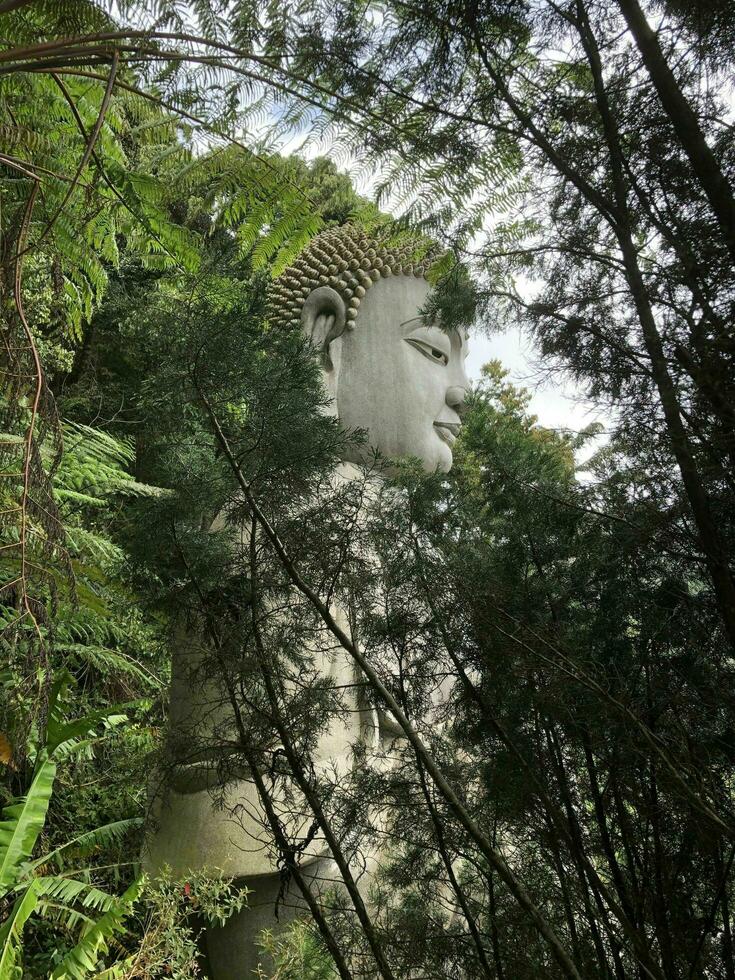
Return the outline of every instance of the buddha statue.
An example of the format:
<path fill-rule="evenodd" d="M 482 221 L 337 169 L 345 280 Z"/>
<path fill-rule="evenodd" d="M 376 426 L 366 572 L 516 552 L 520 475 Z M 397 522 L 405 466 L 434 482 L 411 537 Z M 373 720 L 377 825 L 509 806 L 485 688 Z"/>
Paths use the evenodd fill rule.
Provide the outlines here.
<path fill-rule="evenodd" d="M 367 442 L 351 450 L 344 464 L 343 480 L 372 449 L 388 459 L 417 457 L 427 472 L 447 472 L 452 464 L 452 448 L 460 428 L 467 383 L 464 365 L 467 338 L 460 331 L 448 332 L 422 315 L 432 288 L 425 277 L 431 260 L 413 262 L 410 247 L 393 249 L 379 245 L 353 226 L 331 229 L 315 237 L 288 270 L 271 284 L 268 315 L 273 329 L 303 329 L 314 347 L 332 410 L 345 430 L 364 429 Z M 204 867 L 224 872 L 252 890 L 247 908 L 207 935 L 208 970 L 213 980 L 239 980 L 252 975 L 260 958 L 255 939 L 263 928 L 277 926 L 274 911 L 279 898 L 280 877 L 265 835 L 255 790 L 246 774 L 220 791 L 220 806 L 212 806 L 212 770 L 192 765 L 172 782 L 156 801 L 143 864 L 152 872 L 168 864 L 177 876 Z M 355 742 L 380 738 L 380 719 L 355 698 L 354 708 L 325 731 L 315 752 L 315 763 L 343 773 L 352 763 Z M 175 653 L 172 674 L 170 726 L 212 724 L 206 693 L 191 683 L 190 657 L 196 657 L 196 642 L 189 639 Z M 323 672 L 340 685 L 355 685 L 355 669 L 348 657 L 329 641 L 322 656 Z M 317 880 L 328 857 L 315 845 L 302 861 Z M 333 610 L 343 628 L 349 632 L 349 620 L 344 610 Z M 297 895 L 280 913 L 280 922 L 288 918 L 288 905 L 299 906 Z"/>
<path fill-rule="evenodd" d="M 276 281 L 271 293 L 272 319 L 286 327 L 300 326 L 310 339 L 321 360 L 326 387 L 343 428 L 362 428 L 368 431 L 368 443 L 387 458 L 418 457 L 427 471 L 449 471 L 452 461 L 452 446 L 458 432 L 467 383 L 464 370 L 465 338 L 457 332 L 450 334 L 434 324 L 427 324 L 419 312 L 425 305 L 431 288 L 425 277 L 430 261 L 411 263 L 409 249 L 396 253 L 374 246 L 366 236 L 345 227 L 318 235 L 293 266 Z"/>

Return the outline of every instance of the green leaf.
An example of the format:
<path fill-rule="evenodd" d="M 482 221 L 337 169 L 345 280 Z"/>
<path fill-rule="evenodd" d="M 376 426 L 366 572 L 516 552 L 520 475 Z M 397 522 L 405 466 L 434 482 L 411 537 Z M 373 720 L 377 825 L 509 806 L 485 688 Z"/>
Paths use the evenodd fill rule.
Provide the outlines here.
<path fill-rule="evenodd" d="M 130 913 L 132 906 L 142 891 L 145 883 L 145 878 L 141 875 L 125 892 L 119 899 L 115 899 L 111 908 L 89 929 L 78 943 L 64 958 L 51 974 L 49 980 L 85 980 L 89 972 L 97 967 L 100 956 L 108 950 L 108 940 L 124 931 L 123 920 Z"/>
<path fill-rule="evenodd" d="M 94 980 L 125 980 L 129 975 L 129 970 L 139 957 L 137 952 L 124 960 L 114 964 L 98 973 L 94 974 Z"/>
<path fill-rule="evenodd" d="M 63 746 L 66 753 L 74 747 L 74 741 L 94 734 L 98 725 L 104 724 L 105 728 L 113 727 L 126 722 L 129 718 L 124 712 L 125 707 L 133 706 L 136 702 L 130 702 L 125 704 L 118 704 L 91 712 L 87 715 L 69 722 L 63 721 L 55 717 L 49 717 L 47 746 L 49 753 L 58 753 Z"/>
<path fill-rule="evenodd" d="M 0 980 L 20 980 L 23 973 L 19 963 L 22 933 L 25 923 L 37 906 L 39 898 L 43 889 L 44 879 L 38 878 L 33 880 L 20 898 L 15 903 L 8 918 L 0 928 Z"/>
<path fill-rule="evenodd" d="M 3 808 L 3 819 L 0 823 L 0 896 L 7 894 L 17 883 L 22 871 L 23 863 L 29 859 L 45 821 L 56 773 L 56 763 L 48 756 L 43 754 L 37 766 L 33 780 L 26 796 Z"/>
<path fill-rule="evenodd" d="M 34 861 L 32 866 L 35 868 L 54 860 L 60 855 L 72 848 L 78 853 L 86 854 L 98 846 L 108 844 L 122 837 L 132 829 L 142 825 L 142 818 L 134 817 L 108 823 L 82 834 L 66 842 L 57 848 Z"/>

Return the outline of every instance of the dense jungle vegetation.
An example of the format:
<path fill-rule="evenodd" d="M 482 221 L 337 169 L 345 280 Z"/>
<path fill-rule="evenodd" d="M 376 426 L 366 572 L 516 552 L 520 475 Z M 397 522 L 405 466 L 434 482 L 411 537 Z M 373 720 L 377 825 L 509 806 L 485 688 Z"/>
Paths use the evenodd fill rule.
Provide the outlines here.
<path fill-rule="evenodd" d="M 172 775 L 179 756 L 165 725 L 172 650 L 182 622 L 195 631 L 240 723 L 235 734 L 192 732 L 189 750 L 206 754 L 223 784 L 246 768 L 256 784 L 283 879 L 310 913 L 263 942 L 270 976 L 281 978 L 735 979 L 733 868 L 735 857 L 735 424 L 735 133 L 732 110 L 735 11 L 728 0 L 269 0 L 0 0 L 0 456 L 0 793 L 0 978 L 185 978 L 207 974 L 199 933 L 247 907 L 248 896 L 215 868 L 179 879 L 142 875 L 139 864 L 151 771 Z M 330 476 L 350 434 L 325 413 L 317 369 L 304 338 L 268 327 L 266 286 L 320 229 L 349 222 L 418 251 L 437 242 L 435 310 L 448 330 L 470 321 L 487 332 L 521 324 L 553 377 L 571 376 L 613 419 L 608 439 L 542 428 L 499 364 L 491 362 L 471 394 L 451 473 L 431 475 L 404 459 L 366 521 L 354 520 L 370 477 L 336 488 Z M 334 779 L 311 760 L 319 733 L 347 707 L 314 667 L 307 637 L 326 627 L 364 680 L 364 698 L 396 732 L 387 767 L 359 748 L 351 774 Z M 305 811 L 343 876 L 326 898 L 303 872 L 304 834 L 267 805 L 270 797 Z M 373 845 L 385 856 L 368 903 L 354 893 L 354 869 Z M 358 196 L 344 168 L 374 177 L 375 202 Z M 351 637 L 332 618 L 337 600 L 351 610 Z M 233 561 L 231 541 L 245 530 L 250 545 Z"/>

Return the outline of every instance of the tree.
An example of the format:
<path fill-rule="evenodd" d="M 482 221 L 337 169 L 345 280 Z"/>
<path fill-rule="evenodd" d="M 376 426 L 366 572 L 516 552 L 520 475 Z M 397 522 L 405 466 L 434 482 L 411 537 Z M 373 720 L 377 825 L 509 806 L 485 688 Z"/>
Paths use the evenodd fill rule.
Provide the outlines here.
<path fill-rule="evenodd" d="M 732 276 L 725 213 L 712 208 L 716 188 L 728 183 L 730 129 L 721 123 L 715 88 L 701 88 L 693 46 L 655 41 L 657 77 L 651 75 L 652 58 L 632 43 L 615 8 L 595 3 L 523 5 L 511 2 L 482 11 L 468 3 L 424 10 L 402 2 L 391 6 L 388 16 L 370 22 L 354 19 L 348 3 L 331 19 L 315 4 L 291 37 L 299 93 L 318 89 L 331 113 L 358 144 L 364 139 L 363 119 L 372 149 L 390 160 L 393 148 L 399 146 L 383 187 L 399 184 L 416 197 L 414 212 L 450 229 L 461 253 L 493 211 L 508 212 L 508 219 L 495 223 L 474 255 L 482 277 L 488 318 L 510 310 L 536 332 L 544 357 L 557 357 L 597 395 L 607 394 L 626 406 L 626 423 L 637 428 L 635 439 L 655 438 L 682 475 L 677 491 L 696 529 L 696 548 L 709 571 L 725 629 L 733 640 L 735 599 L 729 563 L 731 536 L 727 519 L 730 439 L 726 405 L 733 365 L 724 325 Z M 532 302 L 517 294 L 512 277 L 521 269 L 540 283 Z M 709 161 L 708 179 L 694 162 L 695 142 Z M 723 164 L 714 165 L 712 152 L 702 148 L 705 126 Z M 679 125 L 685 106 L 691 140 Z M 674 14 L 659 33 L 677 28 Z M 665 70 L 667 102 L 661 103 Z M 667 66 L 676 53 L 676 72 Z"/>
<path fill-rule="evenodd" d="M 106 47 L 102 62 L 110 68 L 100 76 L 98 57 L 87 46 L 88 58 L 76 47 L 69 63 L 63 58 L 34 60 L 35 51 L 52 52 L 62 38 L 115 35 L 117 25 L 102 3 L 86 0 L 79 4 L 13 4 L 6 12 L 0 95 L 7 126 L 7 150 L 0 159 L 5 191 L 0 258 L 0 288 L 4 294 L 3 350 L 6 390 L 3 403 L 3 517 L 5 558 L 13 554 L 13 569 L 0 590 L 6 607 L 18 613 L 6 623 L 7 640 L 47 657 L 49 613 L 61 569 L 70 577 L 63 532 L 50 484 L 60 456 L 61 435 L 53 395 L 47 383 L 47 370 L 68 365 L 72 349 L 83 340 L 83 326 L 101 299 L 123 244 L 128 260 L 134 255 L 150 270 L 175 266 L 193 271 L 199 260 L 197 229 L 171 212 L 165 180 L 184 190 L 197 180 L 199 163 L 188 123 L 196 118 L 179 106 L 172 112 L 158 94 L 139 88 L 140 76 L 125 64 L 123 51 Z M 281 167 L 236 141 L 226 139 L 224 147 L 203 157 L 213 197 L 238 226 L 242 241 L 261 261 L 281 251 L 284 260 L 317 228 L 314 210 L 299 184 Z M 145 13 L 145 3 L 123 4 L 124 14 Z M 255 239 L 268 223 L 270 233 Z"/>
<path fill-rule="evenodd" d="M 20 79 L 63 81 L 70 129 L 90 84 L 96 96 L 77 154 L 55 199 L 83 211 L 79 182 L 94 172 L 114 99 L 155 107 L 171 125 L 188 124 L 229 145 L 147 168 L 196 191 L 187 215 L 163 192 L 152 195 L 173 240 L 190 242 L 193 229 L 213 239 L 194 289 L 186 269 L 136 270 L 138 297 L 159 281 L 142 324 L 120 330 L 124 294 L 77 360 L 72 399 L 100 389 L 94 358 L 111 334 L 130 342 L 130 375 L 115 378 L 138 412 L 138 473 L 175 491 L 155 502 L 160 547 L 137 548 L 159 603 L 192 617 L 207 639 L 206 658 L 238 729 L 200 734 L 199 749 L 212 751 L 223 775 L 246 766 L 257 780 L 274 849 L 300 888 L 340 976 L 424 971 L 487 976 L 734 976 L 731 929 L 732 644 L 735 639 L 735 593 L 732 576 L 732 131 L 715 85 L 731 75 L 730 16 L 716 3 L 702 22 L 693 7 L 666 2 L 659 17 L 632 0 L 414 6 L 401 0 L 377 8 L 317 2 L 301 5 L 195 4 L 188 20 L 166 3 L 154 25 L 139 4 L 125 5 L 116 24 L 85 3 L 83 26 L 60 18 L 54 4 L 14 4 L 14 34 L 0 61 L 16 97 Z M 515 319 L 535 332 L 547 363 L 564 366 L 617 410 L 613 436 L 591 465 L 592 482 L 574 478 L 574 442 L 540 430 L 525 414 L 524 399 L 491 370 L 466 422 L 463 463 L 449 480 L 425 478 L 408 466 L 366 527 L 354 528 L 357 485 L 325 512 L 308 504 L 321 491 L 345 437 L 319 415 L 320 394 L 300 341 L 262 330 L 258 265 L 279 269 L 319 224 L 311 190 L 304 196 L 299 169 L 231 141 L 244 117 L 274 110 L 278 132 L 327 127 L 384 171 L 383 192 L 398 190 L 412 219 L 437 234 L 473 268 L 484 321 Z M 307 631 L 326 628 L 363 672 L 367 700 L 394 719 L 405 740 L 385 752 L 401 760 L 386 773 L 366 762 L 360 779 L 330 781 L 312 765 L 316 732 L 346 707 L 302 652 Z M 310 837 L 293 831 L 296 814 L 350 857 L 370 838 L 392 848 L 371 909 L 339 897 L 330 911 L 301 872 Z M 44 390 L 30 341 L 34 398 L 8 419 L 8 453 L 21 454 L 19 547 L 26 539 L 27 483 L 44 480 L 33 436 Z M 28 154 L 7 162 L 15 196 L 8 242 L 22 240 L 41 200 L 39 163 Z M 352 594 L 358 644 L 333 621 L 331 599 Z M 32 335 L 17 287 L 8 337 Z M 243 527 L 252 546 L 232 560 L 228 534 Z M 60 534 L 42 537 L 46 563 L 63 559 Z M 201 532 L 222 506 L 231 526 L 225 535 Z M 130 214 L 100 175 L 106 206 Z M 37 608 L 22 589 L 12 598 L 25 618 Z M 185 177 L 196 171 L 214 181 L 211 196 Z M 10 245 L 8 281 L 18 282 L 18 247 Z M 447 697 L 436 707 L 430 694 L 442 681 Z M 215 106 L 202 80 L 222 85 Z M 143 381 L 141 365 L 156 367 L 155 382 Z M 700 61 L 718 67 L 720 76 L 702 75 Z M 283 621 L 268 614 L 280 605 L 291 610 Z M 301 449 L 292 465 L 294 423 Z M 407 925 L 422 943 L 404 943 Z"/>
<path fill-rule="evenodd" d="M 460 248 L 480 227 L 489 209 L 513 209 L 514 218 L 496 227 L 480 258 L 487 275 L 487 303 L 508 300 L 546 340 L 544 353 L 561 355 L 596 390 L 609 390 L 641 407 L 635 416 L 656 431 L 681 474 L 681 489 L 728 633 L 735 637 L 735 594 L 728 565 L 727 506 L 720 501 L 720 482 L 728 476 L 730 354 L 723 330 L 730 264 L 722 229 L 727 216 L 710 210 L 730 178 L 702 142 L 703 123 L 692 124 L 692 113 L 707 121 L 727 169 L 729 129 L 721 125 L 714 90 L 696 95 L 696 46 L 687 47 L 686 20 L 677 72 L 666 74 L 666 104 L 661 103 L 666 52 L 656 41 L 658 71 L 651 75 L 653 46 L 646 55 L 620 31 L 623 17 L 606 5 L 582 1 L 567 8 L 550 3 L 531 8 L 511 1 L 483 13 L 465 4 L 425 12 L 402 2 L 371 22 L 355 17 L 350 3 L 326 12 L 317 2 L 297 13 L 275 8 L 261 15 L 236 2 L 228 12 L 227 29 L 214 8 L 196 9 L 198 34 L 187 33 L 174 8 L 164 7 L 162 23 L 141 32 L 125 28 L 88 34 L 85 57 L 129 57 L 131 51 L 171 77 L 172 104 L 182 118 L 184 98 L 204 101 L 196 83 L 202 72 L 214 72 L 227 93 L 222 114 L 201 120 L 212 128 L 237 125 L 232 101 L 247 92 L 249 112 L 290 99 L 285 126 L 297 126 L 319 113 L 343 128 L 344 138 L 387 160 L 400 147 L 385 184 L 420 194 L 421 212 L 457 229 Z M 57 64 L 74 73 L 75 39 L 57 37 L 49 43 L 7 52 L 12 71 L 44 71 Z M 521 302 L 507 276 L 529 262 L 554 288 L 531 304 Z M 674 104 L 689 113 L 686 134 L 671 116 Z M 653 396 L 661 416 L 653 419 L 647 406 Z M 561 63 L 555 56 L 559 44 L 566 53 Z M 666 24 L 677 28 L 675 9 Z M 186 85 L 184 64 L 194 72 Z M 294 210 L 283 226 L 294 227 Z"/>

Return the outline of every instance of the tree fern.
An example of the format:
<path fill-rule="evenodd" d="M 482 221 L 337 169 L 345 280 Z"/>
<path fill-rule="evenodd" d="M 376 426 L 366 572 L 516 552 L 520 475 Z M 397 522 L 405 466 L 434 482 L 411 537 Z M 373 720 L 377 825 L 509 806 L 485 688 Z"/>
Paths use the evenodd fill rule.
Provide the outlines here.
<path fill-rule="evenodd" d="M 8 562 L 4 601 L 19 612 L 6 629 L 33 643 L 45 650 L 48 616 L 63 576 L 71 577 L 63 533 L 49 479 L 58 454 L 60 432 L 38 352 L 44 344 L 56 345 L 61 361 L 82 339 L 84 328 L 108 287 L 110 269 L 119 261 L 120 245 L 149 269 L 195 271 L 200 257 L 201 235 L 171 214 L 179 189 L 212 176 L 211 196 L 222 221 L 237 229 L 245 257 L 258 267 L 272 261 L 278 273 L 320 226 L 319 207 L 270 150 L 282 131 L 291 130 L 320 108 L 314 98 L 292 99 L 294 91 L 279 65 L 256 52 L 262 28 L 258 13 L 247 4 L 197 0 L 184 17 L 176 0 L 151 5 L 133 1 L 116 5 L 121 19 L 133 17 L 144 30 L 120 28 L 105 4 L 87 0 L 75 4 L 40 1 L 4 15 L 0 84 L 0 119 L 5 145 L 13 152 L 0 160 L 0 182 L 5 195 L 1 222 L 7 257 L 3 281 L 19 283 L 3 327 L 8 376 L 16 380 L 1 414 L 0 427 L 11 434 L 24 433 L 24 444 L 6 448 L 2 518 Z M 40 279 L 44 268 L 51 302 L 41 309 L 34 290 L 23 287 L 20 260 L 28 252 Z M 80 488 L 59 486 L 60 499 L 70 504 L 93 506 Z M 249 126 L 268 138 L 244 142 L 237 134 Z M 96 48 L 104 36 L 104 62 L 114 46 L 112 66 L 101 65 Z M 133 70 L 127 62 L 131 45 L 144 56 Z M 87 63 L 77 53 L 68 61 L 69 51 L 80 45 L 90 54 Z M 221 145 L 202 152 L 196 136 Z M 228 29 L 242 48 L 228 46 Z M 191 36 L 192 18 L 201 37 Z"/>
<path fill-rule="evenodd" d="M 33 869 L 35 870 L 53 863 L 61 866 L 66 854 L 72 851 L 75 857 L 86 856 L 96 849 L 107 846 L 124 838 L 131 830 L 141 825 L 141 818 L 136 817 L 112 822 L 85 832 L 68 840 L 51 851 L 33 861 Z"/>

